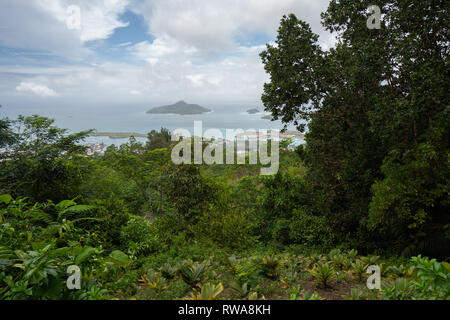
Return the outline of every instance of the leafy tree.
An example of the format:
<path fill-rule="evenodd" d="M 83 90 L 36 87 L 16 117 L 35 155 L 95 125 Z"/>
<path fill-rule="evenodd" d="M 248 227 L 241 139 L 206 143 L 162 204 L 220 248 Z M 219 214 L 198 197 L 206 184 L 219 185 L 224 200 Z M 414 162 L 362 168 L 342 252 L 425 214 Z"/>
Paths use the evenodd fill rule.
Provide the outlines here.
<path fill-rule="evenodd" d="M 165 208 L 166 199 L 167 197 L 165 193 L 165 186 L 167 182 L 168 176 L 165 168 L 171 160 L 170 159 L 171 154 L 169 149 L 156 149 L 145 152 L 144 158 L 148 167 L 151 169 L 148 194 L 149 192 L 149 205 L 152 209 L 152 211 L 161 215 L 162 215 Z"/>
<path fill-rule="evenodd" d="M 443 195 L 448 188 L 448 144 L 445 135 L 448 131 L 449 81 L 448 44 L 449 8 L 446 1 L 427 1 L 385 0 L 378 4 L 384 13 L 381 30 L 369 30 L 366 25 L 370 1 L 332 0 L 326 12 L 322 14 L 322 24 L 339 38 L 336 47 L 326 51 L 320 48 L 317 35 L 313 34 L 308 25 L 292 15 L 283 17 L 275 46 L 269 45 L 261 56 L 271 80 L 264 88 L 263 101 L 267 111 L 286 123 L 292 122 L 304 130 L 304 121 L 308 121 L 307 146 L 301 153 L 309 168 L 309 180 L 318 192 L 320 211 L 327 216 L 337 235 L 356 240 L 355 244 L 372 243 L 389 246 L 392 239 L 398 240 L 398 247 L 403 248 L 419 237 L 424 238 L 425 225 L 432 223 L 438 228 L 433 230 L 443 234 L 442 212 L 448 212 L 448 202 Z M 388 199 L 384 198 L 399 181 L 414 181 L 419 174 L 422 181 L 413 183 L 424 198 L 417 202 L 409 192 L 401 192 Z M 374 190 L 376 196 L 372 199 L 372 185 L 382 180 Z M 400 213 L 409 219 L 396 219 Z M 389 236 L 379 231 L 390 229 Z M 371 219 L 367 219 L 371 201 Z M 417 229 L 412 221 L 420 221 Z M 424 150 L 434 150 L 426 155 Z M 392 206 L 402 206 L 392 211 Z M 427 167 L 435 170 L 422 170 Z"/>
<path fill-rule="evenodd" d="M 183 165 L 177 166 L 173 165 L 166 169 L 169 173 L 166 189 L 167 196 L 175 208 L 177 213 L 177 217 L 179 226 L 180 228 L 182 223 L 186 223 L 186 227 L 189 223 L 194 223 L 201 215 L 215 198 L 213 185 L 207 183 L 201 175 L 198 166 L 192 165 Z"/>
<path fill-rule="evenodd" d="M 2 148 L 12 144 L 14 141 L 15 136 L 14 135 L 10 128 L 10 121 L 7 119 L 0 119 L 0 148 Z"/>
<path fill-rule="evenodd" d="M 16 138 L 8 149 L 0 155 L 0 193 L 9 193 L 13 195 L 27 196 L 36 201 L 52 200 L 58 202 L 68 198 L 74 198 L 80 194 L 79 186 L 81 182 L 83 169 L 77 164 L 77 157 L 85 153 L 85 147 L 79 144 L 91 131 L 67 134 L 67 130 L 58 128 L 54 124 L 54 120 L 35 115 L 30 117 L 19 116 L 17 120 L 12 123 Z"/>
<path fill-rule="evenodd" d="M 146 144 L 146 148 L 149 150 L 160 149 L 169 147 L 171 143 L 171 134 L 169 130 L 165 128 L 161 128 L 159 132 L 155 130 L 153 130 L 149 133 L 147 138 L 148 140 Z"/>
<path fill-rule="evenodd" d="M 264 177 L 264 192 L 261 201 L 261 214 L 259 215 L 261 232 L 264 240 L 271 240 L 272 238 L 283 243 L 292 243 L 292 239 L 289 235 L 292 223 L 290 221 L 294 216 L 295 211 L 306 209 L 311 216 L 314 212 L 313 197 L 308 185 L 304 182 L 302 178 L 297 177 L 286 174 L 279 173 L 272 177 Z"/>
<path fill-rule="evenodd" d="M 119 149 L 111 147 L 106 151 L 104 156 L 105 164 L 120 175 L 129 181 L 124 184 L 129 185 L 132 181 L 136 187 L 139 194 L 134 201 L 141 207 L 136 214 L 138 214 L 142 209 L 145 213 L 162 214 L 164 199 L 164 187 L 167 175 L 163 168 L 170 160 L 170 150 L 166 149 L 159 149 L 149 150 L 141 144 L 136 142 L 132 137 L 128 143 L 121 145 Z"/>

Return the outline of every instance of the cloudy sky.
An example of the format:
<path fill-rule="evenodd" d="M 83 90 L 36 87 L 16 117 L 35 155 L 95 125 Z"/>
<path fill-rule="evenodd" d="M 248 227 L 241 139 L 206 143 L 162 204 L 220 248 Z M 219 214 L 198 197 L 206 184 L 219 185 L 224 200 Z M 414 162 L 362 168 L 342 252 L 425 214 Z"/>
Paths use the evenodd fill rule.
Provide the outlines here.
<path fill-rule="evenodd" d="M 320 26 L 320 13 L 326 9 L 329 0 L 92 0 L 0 0 L 0 103 L 59 102 L 144 102 L 148 101 L 170 102 L 182 99 L 192 102 L 234 102 L 259 101 L 263 85 L 267 78 L 259 57 L 266 44 L 274 41 L 281 17 L 291 12 L 311 24 L 313 31 L 319 34 L 322 46 L 327 47 L 333 45 L 333 37 Z M 77 5 L 80 13 L 78 22 Z"/>

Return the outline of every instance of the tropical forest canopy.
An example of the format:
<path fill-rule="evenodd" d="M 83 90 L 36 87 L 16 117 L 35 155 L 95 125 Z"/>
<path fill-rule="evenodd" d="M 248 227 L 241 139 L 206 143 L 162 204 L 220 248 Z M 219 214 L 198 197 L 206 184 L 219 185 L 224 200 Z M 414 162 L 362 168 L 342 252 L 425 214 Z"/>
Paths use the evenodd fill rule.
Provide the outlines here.
<path fill-rule="evenodd" d="M 262 99 L 266 111 L 287 124 L 293 123 L 306 133 L 306 145 L 290 151 L 281 143 L 279 172 L 273 176 L 259 176 L 259 165 L 174 165 L 170 158 L 173 146 L 168 129 L 150 132 L 145 145 L 132 138 L 126 145 L 108 147 L 105 153 L 87 156 L 83 141 L 91 132 L 70 133 L 55 126 L 53 119 L 37 116 L 0 119 L 0 299 L 94 299 L 135 297 L 144 299 L 261 298 L 315 299 L 320 298 L 446 299 L 450 298 L 448 257 L 450 252 L 449 169 L 449 35 L 450 15 L 447 1 L 431 0 L 416 1 L 398 0 L 378 1 L 383 13 L 380 29 L 367 29 L 367 1 L 332 0 L 322 19 L 323 26 L 339 36 L 335 48 L 324 50 L 309 25 L 290 14 L 282 18 L 276 41 L 260 54 L 271 81 L 265 84 Z M 365 287 L 366 268 L 374 264 L 382 265 L 382 274 L 387 280 L 380 291 L 372 292 Z M 66 267 L 79 265 L 83 274 L 81 291 L 66 289 Z M 350 283 L 354 290 L 340 292 L 340 283 Z"/>

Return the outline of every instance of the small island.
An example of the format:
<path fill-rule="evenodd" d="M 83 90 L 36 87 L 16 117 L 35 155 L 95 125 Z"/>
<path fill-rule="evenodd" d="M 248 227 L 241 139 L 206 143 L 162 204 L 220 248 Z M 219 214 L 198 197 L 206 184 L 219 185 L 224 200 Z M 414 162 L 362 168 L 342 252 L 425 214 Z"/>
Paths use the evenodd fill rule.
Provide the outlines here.
<path fill-rule="evenodd" d="M 272 120 L 272 115 L 266 115 L 262 117 L 262 119 L 267 120 Z"/>
<path fill-rule="evenodd" d="M 254 108 L 247 110 L 247 113 L 250 114 L 255 114 L 259 113 L 259 110 L 255 108 Z"/>
<path fill-rule="evenodd" d="M 180 101 L 172 105 L 163 106 L 159 107 L 156 107 L 148 111 L 147 110 L 147 114 L 168 114 L 189 115 L 193 115 L 206 113 L 211 111 L 212 110 L 208 109 L 196 104 L 189 104 L 184 101 Z"/>

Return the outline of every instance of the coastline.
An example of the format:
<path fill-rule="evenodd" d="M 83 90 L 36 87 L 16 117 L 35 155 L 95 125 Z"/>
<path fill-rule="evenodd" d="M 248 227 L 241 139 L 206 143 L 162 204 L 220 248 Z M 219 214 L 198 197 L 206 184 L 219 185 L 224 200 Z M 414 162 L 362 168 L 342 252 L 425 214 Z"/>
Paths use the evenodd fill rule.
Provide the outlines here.
<path fill-rule="evenodd" d="M 147 138 L 147 134 L 136 133 L 122 132 L 98 132 L 90 134 L 90 136 L 99 137 L 108 137 L 112 139 L 121 139 L 133 137 Z"/>

